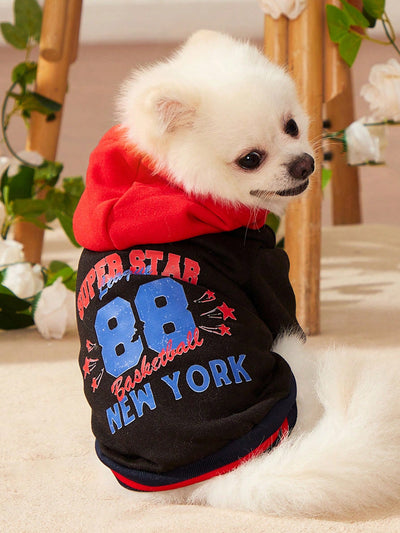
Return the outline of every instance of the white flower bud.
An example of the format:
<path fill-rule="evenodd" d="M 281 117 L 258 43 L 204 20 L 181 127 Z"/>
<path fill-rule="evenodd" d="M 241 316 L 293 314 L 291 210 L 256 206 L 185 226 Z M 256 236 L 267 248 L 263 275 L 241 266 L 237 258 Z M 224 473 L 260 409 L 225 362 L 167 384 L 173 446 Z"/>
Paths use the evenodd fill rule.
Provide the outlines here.
<path fill-rule="evenodd" d="M 369 83 L 362 86 L 360 93 L 363 98 L 368 102 L 375 121 L 400 121 L 400 63 L 394 58 L 388 60 L 386 64 L 376 64 L 371 68 L 369 76 Z"/>
<path fill-rule="evenodd" d="M 5 272 L 5 276 L 3 281 L 3 285 L 13 292 L 17 296 L 22 299 L 29 298 L 35 295 L 42 290 L 44 283 L 40 265 L 35 265 L 33 266 L 29 263 L 17 263 L 8 267 Z"/>
<path fill-rule="evenodd" d="M 0 201 L 0 231 L 4 223 L 6 216 L 6 212 L 4 204 Z M 0 173 L 1 175 L 1 171 Z"/>
<path fill-rule="evenodd" d="M 11 161 L 10 158 L 3 156 L 1 156 L 0 159 L 0 178 L 4 172 L 9 166 Z"/>
<path fill-rule="evenodd" d="M 34 312 L 34 320 L 35 324 L 42 336 L 48 339 L 52 338 L 57 339 L 61 339 L 68 327 L 72 327 L 75 322 L 74 294 L 66 288 L 62 282 L 62 278 L 58 277 L 52 285 L 44 288 L 42 292 Z"/>
<path fill-rule="evenodd" d="M 20 262 L 25 260 L 23 252 L 23 245 L 15 240 L 9 239 L 0 239 L 0 271 L 4 265 L 9 265 Z"/>
<path fill-rule="evenodd" d="M 372 134 L 369 127 L 365 126 L 362 119 L 354 122 L 345 130 L 345 140 L 347 148 L 347 160 L 350 165 L 356 165 L 371 162 L 381 162 L 380 145 L 379 137 Z"/>
<path fill-rule="evenodd" d="M 282 15 L 284 15 L 290 19 L 296 19 L 305 8 L 308 0 L 259 0 L 260 6 L 264 13 L 271 16 L 272 18 L 277 19 Z"/>

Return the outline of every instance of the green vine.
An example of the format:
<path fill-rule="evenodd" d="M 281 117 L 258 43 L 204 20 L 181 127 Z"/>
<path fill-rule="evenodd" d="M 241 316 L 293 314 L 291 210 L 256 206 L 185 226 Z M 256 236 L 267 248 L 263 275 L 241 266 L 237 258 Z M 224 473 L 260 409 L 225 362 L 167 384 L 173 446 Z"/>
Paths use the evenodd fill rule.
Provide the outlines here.
<path fill-rule="evenodd" d="M 7 132 L 12 119 L 20 116 L 29 130 L 31 113 L 36 112 L 45 115 L 47 121 L 54 120 L 57 112 L 61 110 L 61 104 L 42 95 L 30 87 L 35 85 L 37 70 L 37 63 L 31 60 L 32 53 L 39 42 L 42 19 L 42 9 L 36 0 L 14 0 L 14 24 L 3 21 L 0 25 L 1 32 L 5 41 L 16 49 L 25 51 L 25 59 L 14 67 L 11 74 L 11 85 L 5 95 L 1 108 L 1 123 L 2 141 L 13 160 L 19 163 L 17 173 L 10 173 L 7 167 L 0 173 L 0 201 L 4 204 L 5 218 L 0 229 L 1 238 L 5 239 L 10 229 L 14 223 L 21 220 L 30 222 L 42 228 L 50 228 L 48 224 L 57 218 L 73 245 L 78 246 L 72 231 L 72 217 L 84 187 L 82 177 L 64 178 L 59 187 L 55 188 L 59 181 L 63 167 L 62 163 L 45 160 L 39 163 L 30 162 L 18 154 L 9 141 Z"/>
<path fill-rule="evenodd" d="M 1 106 L 1 141 L 10 156 L 0 158 L 0 202 L 4 207 L 3 219 L 0 223 L 0 243 L 5 250 L 11 241 L 5 241 L 13 225 L 19 221 L 30 222 L 44 229 L 52 229 L 48 224 L 57 219 L 71 242 L 79 247 L 73 235 L 72 222 L 73 214 L 84 188 L 82 177 L 69 177 L 59 180 L 63 169 L 62 163 L 45 160 L 36 154 L 38 162 L 28 161 L 28 156 L 21 156 L 13 147 L 8 137 L 8 129 L 12 121 L 18 118 L 22 119 L 29 131 L 31 112 L 37 112 L 45 116 L 47 121 L 54 120 L 62 105 L 34 91 L 38 64 L 30 58 L 40 40 L 42 17 L 42 9 L 36 0 L 14 0 L 14 23 L 4 22 L 0 24 L 1 34 L 6 42 L 18 50 L 25 52 L 24 60 L 12 68 L 10 86 L 4 96 Z M 32 268 L 25 260 L 10 263 L 7 259 L 0 266 L 0 329 L 17 329 L 33 325 L 35 309 L 41 296 L 41 291 L 26 298 L 21 298 L 7 287 L 7 273 L 17 265 Z M 41 267 L 40 276 L 43 280 L 43 290 L 50 286 L 60 277 L 66 288 L 74 291 L 76 282 L 76 272 L 64 262 L 54 261 L 45 267 Z"/>
<path fill-rule="evenodd" d="M 363 0 L 362 5 L 362 9 L 360 10 L 345 0 L 341 0 L 342 8 L 332 5 L 326 5 L 326 11 L 328 28 L 330 37 L 333 42 L 338 44 L 340 54 L 346 63 L 351 67 L 355 60 L 363 40 L 367 40 L 382 45 L 391 45 L 400 55 L 400 51 L 395 43 L 396 37 L 393 27 L 385 11 L 385 0 Z M 378 20 L 382 24 L 387 40 L 376 39 L 369 36 L 366 30 L 375 26 Z M 360 32 L 358 28 L 363 28 Z"/>

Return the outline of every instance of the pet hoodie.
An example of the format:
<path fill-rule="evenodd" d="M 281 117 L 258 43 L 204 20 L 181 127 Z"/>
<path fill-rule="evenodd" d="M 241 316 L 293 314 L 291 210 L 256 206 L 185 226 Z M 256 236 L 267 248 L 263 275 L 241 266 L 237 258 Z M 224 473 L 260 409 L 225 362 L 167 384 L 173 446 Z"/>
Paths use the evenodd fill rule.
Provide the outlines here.
<path fill-rule="evenodd" d="M 274 447 L 296 421 L 296 386 L 291 370 L 283 358 L 271 349 L 275 338 L 286 329 L 302 333 L 295 317 L 295 298 L 288 279 L 289 261 L 284 251 L 275 247 L 275 235 L 264 225 L 265 211 L 249 228 L 252 215 L 251 209 L 220 205 L 213 201 L 188 197 L 181 189 L 171 186 L 162 175 L 153 174 L 142 158 L 126 148 L 122 130 L 114 127 L 102 140 L 91 156 L 85 190 L 73 220 L 76 239 L 84 248 L 78 269 L 77 286 L 77 316 L 81 347 L 79 360 L 84 382 L 85 395 L 92 409 L 92 424 L 98 456 L 112 471 L 121 484 L 132 489 L 146 491 L 166 490 L 191 484 L 231 470 L 248 457 Z"/>

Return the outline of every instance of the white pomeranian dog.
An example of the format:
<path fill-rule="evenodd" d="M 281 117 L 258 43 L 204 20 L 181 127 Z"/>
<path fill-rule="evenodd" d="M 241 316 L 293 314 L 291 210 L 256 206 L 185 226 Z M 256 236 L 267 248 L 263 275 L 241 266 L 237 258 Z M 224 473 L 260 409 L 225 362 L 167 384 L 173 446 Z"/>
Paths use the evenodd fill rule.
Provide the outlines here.
<path fill-rule="evenodd" d="M 145 491 L 170 501 L 196 503 L 289 516 L 327 516 L 341 518 L 373 508 L 384 508 L 400 496 L 400 442 L 399 363 L 394 359 L 382 362 L 378 354 L 359 353 L 355 350 L 331 350 L 312 361 L 294 316 L 293 296 L 287 278 L 288 263 L 284 252 L 276 250 L 269 230 L 262 227 L 267 209 L 281 215 L 290 200 L 306 191 L 315 166 L 307 131 L 308 120 L 298 101 L 293 81 L 284 70 L 270 63 L 256 48 L 218 33 L 203 31 L 197 33 L 169 60 L 134 73 L 123 86 L 118 105 L 120 124 L 92 155 L 86 190 L 73 222 L 77 239 L 85 248 L 79 269 L 77 288 L 78 325 L 81 338 L 81 365 L 87 399 L 92 407 L 97 454 L 125 487 Z M 186 328 L 169 318 L 168 309 L 178 309 Z M 169 341 L 160 345 L 156 332 L 161 324 Z M 294 379 L 297 383 L 297 424 Z M 182 218 L 173 218 L 183 205 Z M 269 244 L 258 244 L 262 234 Z M 185 301 L 183 311 L 175 298 Z M 187 225 L 195 229 L 185 234 Z M 238 219 L 232 226 L 229 217 Z"/>

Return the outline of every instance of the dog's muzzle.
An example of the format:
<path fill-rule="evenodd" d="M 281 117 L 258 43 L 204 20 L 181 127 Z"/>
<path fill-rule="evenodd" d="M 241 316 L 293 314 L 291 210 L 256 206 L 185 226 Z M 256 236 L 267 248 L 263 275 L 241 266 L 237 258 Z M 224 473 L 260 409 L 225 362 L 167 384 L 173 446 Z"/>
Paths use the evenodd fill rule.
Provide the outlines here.
<path fill-rule="evenodd" d="M 308 187 L 309 183 L 308 177 L 314 172 L 315 166 L 313 157 L 306 153 L 290 162 L 287 166 L 288 173 L 292 178 L 300 183 L 294 187 L 277 191 L 267 191 L 258 189 L 249 191 L 251 195 L 261 198 L 267 198 L 273 195 L 286 196 L 295 196 L 301 194 Z"/>
<path fill-rule="evenodd" d="M 313 157 L 306 153 L 303 154 L 303 155 L 295 159 L 288 164 L 288 171 L 291 177 L 297 180 L 304 180 L 310 176 L 314 172 L 315 166 Z"/>
<path fill-rule="evenodd" d="M 305 152 L 302 156 L 298 157 L 289 163 L 287 167 L 289 175 L 297 181 L 301 181 L 298 186 L 275 192 L 281 196 L 295 196 L 302 193 L 308 186 L 309 182 L 308 178 L 314 171 L 315 167 L 314 158 Z"/>

